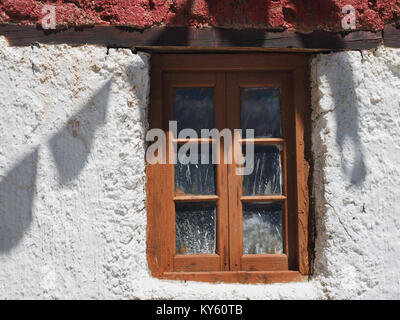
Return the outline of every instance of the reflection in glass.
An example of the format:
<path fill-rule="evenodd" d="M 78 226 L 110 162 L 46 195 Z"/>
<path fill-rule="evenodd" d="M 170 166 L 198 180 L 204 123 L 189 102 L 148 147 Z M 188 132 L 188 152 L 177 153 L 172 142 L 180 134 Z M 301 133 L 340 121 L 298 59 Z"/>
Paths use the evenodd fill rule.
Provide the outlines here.
<path fill-rule="evenodd" d="M 279 254 L 283 253 L 283 232 L 282 225 L 283 209 L 284 205 L 278 201 L 273 203 L 243 203 L 243 254 Z"/>
<path fill-rule="evenodd" d="M 214 88 L 174 88 L 174 99 L 173 104 L 174 114 L 173 116 L 175 121 L 177 121 L 177 127 L 178 133 L 183 129 L 194 129 L 200 138 L 201 129 L 210 129 L 214 128 Z"/>
<path fill-rule="evenodd" d="M 175 193 L 178 195 L 213 195 L 216 193 L 215 180 L 215 165 L 212 164 L 213 160 L 212 148 L 210 144 L 209 155 L 203 154 L 201 152 L 201 146 L 198 144 L 198 153 L 190 155 L 189 150 L 186 155 L 194 158 L 192 159 L 196 159 L 197 164 L 190 162 L 187 164 L 182 164 L 177 156 L 177 162 L 175 165 Z M 177 147 L 178 152 L 182 149 L 182 144 Z M 208 162 L 208 164 L 204 163 Z"/>
<path fill-rule="evenodd" d="M 254 171 L 249 175 L 243 175 L 243 196 L 269 195 L 282 195 L 282 173 L 281 158 L 280 154 L 281 150 L 281 146 L 277 145 L 254 145 L 254 156 L 253 161 Z M 249 162 L 253 158 L 249 157 Z M 245 146 L 243 150 L 245 151 Z"/>
<path fill-rule="evenodd" d="M 216 203 L 175 203 L 176 219 L 176 250 L 177 254 L 212 254 L 216 253 Z"/>
<path fill-rule="evenodd" d="M 245 137 L 245 129 L 254 129 L 254 138 L 266 137 L 271 138 L 271 137 L 278 138 L 282 137 L 281 122 L 280 97 L 280 88 L 272 87 L 268 87 L 266 88 L 241 88 L 241 127 L 243 131 L 243 137 Z"/>

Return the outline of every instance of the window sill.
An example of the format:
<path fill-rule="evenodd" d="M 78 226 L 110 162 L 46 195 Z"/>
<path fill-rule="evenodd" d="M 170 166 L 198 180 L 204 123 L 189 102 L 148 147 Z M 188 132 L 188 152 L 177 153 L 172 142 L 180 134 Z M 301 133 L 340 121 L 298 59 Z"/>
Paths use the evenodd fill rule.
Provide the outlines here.
<path fill-rule="evenodd" d="M 231 283 L 254 284 L 266 284 L 279 283 L 302 282 L 304 277 L 299 271 L 264 271 L 260 272 L 238 271 L 236 272 L 165 272 L 160 277 L 161 279 L 205 282 L 216 283 Z"/>

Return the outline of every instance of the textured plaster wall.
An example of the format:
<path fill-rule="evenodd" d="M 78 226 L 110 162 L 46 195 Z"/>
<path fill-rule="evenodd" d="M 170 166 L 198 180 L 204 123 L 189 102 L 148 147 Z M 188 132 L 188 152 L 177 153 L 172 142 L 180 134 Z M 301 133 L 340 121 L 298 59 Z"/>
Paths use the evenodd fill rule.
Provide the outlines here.
<path fill-rule="evenodd" d="M 312 63 L 313 109 L 313 140 L 317 229 L 315 275 L 310 282 L 267 285 L 245 285 L 163 281 L 151 278 L 146 263 L 145 156 L 144 138 L 147 126 L 147 110 L 149 87 L 149 56 L 143 53 L 135 54 L 128 50 L 109 49 L 94 46 L 40 45 L 29 47 L 10 47 L 4 37 L 0 40 L 0 298 L 145 299 L 163 298 L 212 299 L 314 299 L 337 298 L 399 298 L 399 259 L 400 243 L 398 210 L 400 107 L 400 51 L 380 48 L 375 52 L 352 52 L 317 56 Z"/>
<path fill-rule="evenodd" d="M 108 50 L 99 47 L 39 46 L 16 48 L 8 46 L 5 39 L 1 37 L 0 42 L 0 213 L 0 298 L 81 298 L 132 297 L 140 294 L 132 281 L 146 275 L 145 250 L 145 214 L 144 137 L 147 116 L 146 111 L 149 80 L 148 75 L 148 58 L 145 54 L 134 55 L 130 50 Z"/>
<path fill-rule="evenodd" d="M 335 53 L 327 55 L 319 55 L 312 64 L 313 108 L 313 150 L 315 165 L 314 188 L 316 204 L 317 231 L 315 273 L 315 279 L 322 284 L 324 292 L 328 298 L 376 298 L 399 299 L 400 295 L 400 104 L 400 50 L 380 47 L 373 51 Z"/>

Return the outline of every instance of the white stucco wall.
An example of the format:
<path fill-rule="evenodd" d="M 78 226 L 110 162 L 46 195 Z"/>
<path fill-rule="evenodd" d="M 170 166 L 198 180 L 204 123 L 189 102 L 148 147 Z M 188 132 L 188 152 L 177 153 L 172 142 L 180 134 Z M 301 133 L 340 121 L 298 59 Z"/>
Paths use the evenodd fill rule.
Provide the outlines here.
<path fill-rule="evenodd" d="M 316 245 L 315 277 L 323 286 L 326 297 L 339 299 L 361 298 L 400 299 L 400 109 L 400 50 L 381 47 L 375 50 L 359 52 L 345 52 L 319 56 L 312 62 L 313 110 L 313 139 L 312 144 L 315 166 L 314 184 L 316 201 L 317 238 Z"/>
<path fill-rule="evenodd" d="M 315 187 L 317 226 L 316 257 L 314 275 L 311 281 L 302 283 L 258 285 L 214 284 L 157 280 L 150 277 L 146 260 L 146 233 L 144 140 L 147 124 L 147 108 L 149 88 L 149 56 L 143 53 L 135 54 L 128 50 L 107 49 L 93 46 L 44 45 L 28 47 L 10 47 L 4 37 L 0 39 L 0 298 L 133 299 L 175 298 L 192 299 L 310 299 L 343 298 L 399 298 L 400 282 L 399 277 L 400 229 L 397 211 L 400 203 L 397 195 L 400 183 L 399 171 L 400 97 L 400 51 L 381 48 L 375 52 L 352 52 L 316 56 L 312 65 L 313 105 L 313 146 L 315 166 Z"/>

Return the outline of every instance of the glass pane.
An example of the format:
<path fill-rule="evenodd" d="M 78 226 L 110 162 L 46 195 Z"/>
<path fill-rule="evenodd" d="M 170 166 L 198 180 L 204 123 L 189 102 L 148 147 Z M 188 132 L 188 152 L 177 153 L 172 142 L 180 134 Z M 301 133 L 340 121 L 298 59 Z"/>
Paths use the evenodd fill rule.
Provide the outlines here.
<path fill-rule="evenodd" d="M 177 254 L 212 254 L 216 253 L 216 203 L 175 203 L 176 217 L 176 250 Z"/>
<path fill-rule="evenodd" d="M 272 203 L 243 203 L 243 254 L 278 254 L 283 253 L 283 231 L 282 227 L 283 207 L 284 207 L 283 203 L 277 202 Z"/>
<path fill-rule="evenodd" d="M 243 176 L 243 196 L 269 195 L 282 195 L 282 172 L 280 151 L 282 147 L 273 145 L 254 145 L 254 158 L 246 154 L 246 161 L 253 161 L 253 171 L 251 174 Z M 243 150 L 245 150 L 244 146 Z"/>
<path fill-rule="evenodd" d="M 210 155 L 202 154 L 200 145 L 196 145 L 198 150 L 196 152 L 188 150 L 185 155 L 196 161 L 191 161 L 186 164 L 182 164 L 179 157 L 177 157 L 177 162 L 175 166 L 175 193 L 178 195 L 188 194 L 186 195 L 215 195 L 216 191 L 215 182 L 215 165 L 212 164 L 212 148 L 210 145 L 209 154 Z M 178 145 L 177 149 L 178 155 L 183 145 Z"/>
<path fill-rule="evenodd" d="M 246 135 L 245 129 L 254 129 L 254 137 L 273 137 L 277 138 L 282 137 L 281 122 L 280 97 L 280 88 L 272 87 L 267 88 L 241 88 L 241 127 L 243 131 L 243 137 L 247 136 Z"/>
<path fill-rule="evenodd" d="M 183 129 L 188 129 L 186 128 L 194 129 L 200 138 L 201 129 L 210 129 L 214 128 L 214 88 L 174 88 L 174 100 L 173 104 L 174 108 L 174 120 L 177 121 L 177 126 L 178 134 Z"/>

